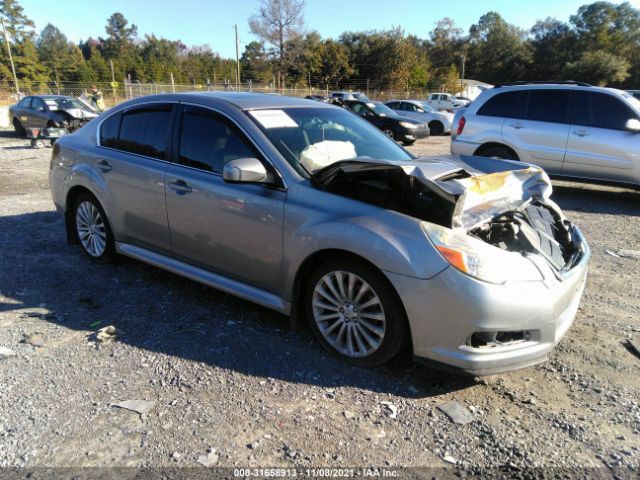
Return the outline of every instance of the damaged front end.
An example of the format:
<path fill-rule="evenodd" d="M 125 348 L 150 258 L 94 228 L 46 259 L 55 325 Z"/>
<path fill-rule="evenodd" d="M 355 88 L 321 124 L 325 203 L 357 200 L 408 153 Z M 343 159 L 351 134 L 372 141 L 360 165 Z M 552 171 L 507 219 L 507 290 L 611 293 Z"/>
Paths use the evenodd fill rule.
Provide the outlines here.
<path fill-rule="evenodd" d="M 317 186 L 330 192 L 390 209 L 423 220 L 422 228 L 436 248 L 451 265 L 474 277 L 494 283 L 503 283 L 508 280 L 537 280 L 541 278 L 539 258 L 548 264 L 558 278 L 579 260 L 581 251 L 580 236 L 574 234 L 574 228 L 550 197 L 552 189 L 549 177 L 539 168 L 523 164 L 486 159 L 481 165 L 474 157 L 453 158 L 449 160 L 424 158 L 408 163 L 394 163 L 368 159 L 360 159 L 338 162 L 322 169 L 312 175 L 312 180 Z"/>

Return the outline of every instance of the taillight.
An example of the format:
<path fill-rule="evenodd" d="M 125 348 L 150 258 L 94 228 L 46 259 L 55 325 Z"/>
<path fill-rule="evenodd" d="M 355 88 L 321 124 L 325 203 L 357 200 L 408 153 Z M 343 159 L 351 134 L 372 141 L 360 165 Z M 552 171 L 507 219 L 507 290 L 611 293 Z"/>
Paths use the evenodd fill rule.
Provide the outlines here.
<path fill-rule="evenodd" d="M 457 135 L 459 135 L 462 133 L 466 123 L 466 120 L 464 116 L 459 119 L 459 120 L 457 128 Z"/>

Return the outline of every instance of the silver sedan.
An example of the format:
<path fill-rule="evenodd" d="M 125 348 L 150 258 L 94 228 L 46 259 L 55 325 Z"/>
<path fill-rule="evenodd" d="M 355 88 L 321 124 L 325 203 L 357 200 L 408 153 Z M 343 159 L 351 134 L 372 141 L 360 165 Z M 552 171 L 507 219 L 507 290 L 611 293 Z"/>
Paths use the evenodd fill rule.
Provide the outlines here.
<path fill-rule="evenodd" d="M 552 188 L 544 171 L 522 163 L 445 155 L 431 158 L 414 157 L 367 122 L 339 107 L 281 96 L 229 93 L 153 95 L 123 103 L 55 144 L 49 177 L 54 203 L 65 219 L 69 243 L 78 243 L 89 258 L 100 263 L 123 254 L 308 322 L 320 343 L 332 353 L 358 366 L 382 365 L 402 351 L 410 351 L 417 360 L 452 367 L 474 374 L 486 374 L 527 366 L 543 360 L 574 320 L 586 278 L 589 249 L 582 235 L 549 197 Z"/>
<path fill-rule="evenodd" d="M 401 115 L 415 119 L 428 124 L 430 130 L 430 134 L 434 136 L 442 135 L 451 133 L 452 125 L 454 114 L 446 111 L 439 111 L 432 107 L 426 102 L 418 100 L 394 100 L 386 103 L 387 106 Z"/>

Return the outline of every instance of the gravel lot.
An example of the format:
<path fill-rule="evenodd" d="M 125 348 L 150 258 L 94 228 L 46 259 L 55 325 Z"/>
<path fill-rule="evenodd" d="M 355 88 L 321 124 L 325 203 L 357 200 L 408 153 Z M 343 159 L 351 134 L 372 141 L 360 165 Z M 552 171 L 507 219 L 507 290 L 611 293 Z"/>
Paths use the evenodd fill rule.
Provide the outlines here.
<path fill-rule="evenodd" d="M 385 369 L 363 370 L 348 366 L 326 355 L 307 329 L 291 332 L 286 317 L 130 259 L 103 266 L 91 264 L 76 247 L 65 244 L 62 218 L 54 212 L 48 189 L 47 171 L 51 149 L 35 150 L 8 131 L 1 131 L 0 142 L 0 467 L 74 467 L 91 466 L 146 467 L 197 466 L 199 458 L 219 467 L 448 467 L 478 474 L 484 468 L 532 469 L 543 475 L 557 475 L 569 468 L 586 468 L 591 476 L 636 478 L 640 465 L 640 361 L 626 342 L 630 338 L 640 344 L 640 259 L 613 256 L 606 251 L 640 250 L 640 192 L 558 181 L 554 198 L 587 236 L 594 253 L 587 288 L 574 326 L 546 364 L 514 372 L 480 379 L 452 376 L 399 360 Z M 473 421 L 456 425 L 437 407 L 451 400 L 461 404 Z M 448 136 L 422 141 L 411 149 L 424 154 L 448 152 Z M 114 407 L 113 403 L 134 399 L 154 402 L 145 414 Z M 118 330 L 117 340 L 97 342 L 96 330 L 112 325 Z M 2 355 L 2 347 L 17 353 L 13 356 Z"/>

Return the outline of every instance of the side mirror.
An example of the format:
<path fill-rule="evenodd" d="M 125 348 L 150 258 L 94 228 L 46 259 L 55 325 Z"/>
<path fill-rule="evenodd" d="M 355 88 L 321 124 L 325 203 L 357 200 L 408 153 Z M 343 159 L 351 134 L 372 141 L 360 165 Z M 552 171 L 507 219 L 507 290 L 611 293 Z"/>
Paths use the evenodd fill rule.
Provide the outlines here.
<path fill-rule="evenodd" d="M 232 183 L 264 183 L 270 181 L 270 176 L 263 164 L 257 158 L 241 158 L 228 161 L 223 168 L 223 180 Z"/>
<path fill-rule="evenodd" d="M 634 118 L 632 119 L 627 120 L 625 127 L 628 131 L 635 133 L 640 133 L 640 120 Z"/>

